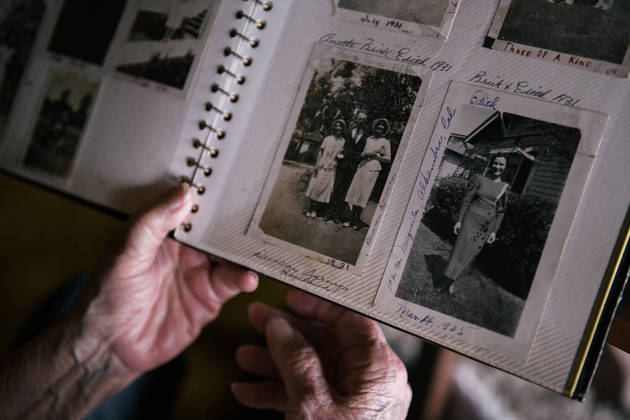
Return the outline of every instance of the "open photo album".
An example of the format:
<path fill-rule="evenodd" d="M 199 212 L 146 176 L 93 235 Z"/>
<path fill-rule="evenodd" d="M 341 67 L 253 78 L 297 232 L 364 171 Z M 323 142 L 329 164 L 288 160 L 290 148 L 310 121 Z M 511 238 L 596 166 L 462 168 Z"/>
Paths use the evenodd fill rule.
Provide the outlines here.
<path fill-rule="evenodd" d="M 173 234 L 178 240 L 565 395 L 581 400 L 589 385 L 627 279 L 630 180 L 630 79 L 630 4 L 624 1 L 470 0 L 370 1 L 338 0 L 150 0 L 14 0 L 0 11 L 0 167 L 6 172 L 99 206 L 126 214 L 180 182 L 190 183 L 196 201 L 188 218 Z"/>

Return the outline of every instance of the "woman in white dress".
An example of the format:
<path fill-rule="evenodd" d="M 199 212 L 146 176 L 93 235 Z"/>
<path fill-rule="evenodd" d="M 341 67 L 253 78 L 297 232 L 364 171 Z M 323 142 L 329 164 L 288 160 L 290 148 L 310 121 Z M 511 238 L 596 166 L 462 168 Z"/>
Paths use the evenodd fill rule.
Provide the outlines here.
<path fill-rule="evenodd" d="M 382 169 L 382 163 L 388 163 L 391 159 L 391 149 L 390 142 L 384 137 L 388 134 L 390 127 L 389 122 L 384 118 L 379 118 L 374 121 L 372 125 L 372 131 L 373 135 L 367 138 L 365 147 L 361 155 L 361 159 L 346 196 L 345 200 L 352 211 L 352 220 L 343 224 L 347 227 L 351 226 L 356 230 L 361 229 L 362 225 L 360 218 L 361 214 L 369 199 L 379 174 Z"/>
<path fill-rule="evenodd" d="M 315 209 L 317 203 L 329 203 L 333 189 L 338 159 L 343 159 L 342 151 L 345 143 L 343 134 L 345 130 L 346 124 L 342 119 L 337 119 L 333 124 L 333 134 L 328 136 L 322 141 L 318 154 L 314 171 L 307 188 L 306 195 L 309 199 L 308 206 L 304 214 L 305 216 L 313 218 L 317 217 L 317 213 Z"/>

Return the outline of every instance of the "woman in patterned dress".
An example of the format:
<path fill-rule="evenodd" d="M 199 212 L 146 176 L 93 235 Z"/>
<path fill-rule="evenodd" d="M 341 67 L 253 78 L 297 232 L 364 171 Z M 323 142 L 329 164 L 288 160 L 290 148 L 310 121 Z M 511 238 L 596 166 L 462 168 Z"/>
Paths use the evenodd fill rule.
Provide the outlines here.
<path fill-rule="evenodd" d="M 496 235 L 503 218 L 507 204 L 507 196 L 508 184 L 501 179 L 507 165 L 507 159 L 501 155 L 494 155 L 485 176 L 475 175 L 470 179 L 467 191 L 463 199 L 458 216 L 458 220 L 453 229 L 457 237 L 443 275 L 441 291 L 447 289 L 453 294 L 454 283 L 469 266 L 486 243 L 492 244 L 496 239 Z"/>

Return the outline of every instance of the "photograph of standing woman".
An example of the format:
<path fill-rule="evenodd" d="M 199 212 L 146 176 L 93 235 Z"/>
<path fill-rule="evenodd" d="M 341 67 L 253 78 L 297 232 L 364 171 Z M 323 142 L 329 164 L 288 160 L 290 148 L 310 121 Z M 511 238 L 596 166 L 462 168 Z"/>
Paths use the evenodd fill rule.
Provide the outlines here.
<path fill-rule="evenodd" d="M 332 193 L 335 180 L 335 176 L 338 160 L 345 158 L 342 153 L 345 142 L 343 135 L 345 128 L 345 122 L 339 118 L 333 125 L 333 134 L 326 137 L 323 141 L 319 150 L 315 168 L 306 191 L 306 195 L 309 199 L 309 204 L 307 209 L 304 214 L 308 217 L 314 218 L 318 215 L 316 210 L 322 210 L 322 206 L 329 203 Z"/>
<path fill-rule="evenodd" d="M 435 165 L 435 181 L 430 190 L 395 296 L 398 298 L 506 336 L 514 336 L 534 280 L 545 244 L 576 153 L 581 136 L 579 129 L 529 117 L 464 103 L 458 106 L 445 143 Z M 464 93 L 466 102 L 475 91 Z"/>
<path fill-rule="evenodd" d="M 486 243 L 491 244 L 497 239 L 497 233 L 506 210 L 509 184 L 500 178 L 507 166 L 506 156 L 494 155 L 491 160 L 485 176 L 481 175 L 473 175 L 469 182 L 468 188 L 463 200 L 458 214 L 458 218 L 453 230 L 457 237 L 444 271 L 432 273 L 434 277 L 439 277 L 433 281 L 440 284 L 439 288 L 454 293 L 456 281 L 460 276 L 470 265 Z"/>
<path fill-rule="evenodd" d="M 391 149 L 390 142 L 385 137 L 389 131 L 389 122 L 383 118 L 376 119 L 372 126 L 373 135 L 367 138 L 364 149 L 360 156 L 360 162 L 348 190 L 345 200 L 349 207 L 352 215 L 351 220 L 344 223 L 345 227 L 352 226 L 354 230 L 360 230 L 363 224 L 360 218 L 362 211 L 366 206 L 380 172 L 385 164 L 391 162 Z"/>

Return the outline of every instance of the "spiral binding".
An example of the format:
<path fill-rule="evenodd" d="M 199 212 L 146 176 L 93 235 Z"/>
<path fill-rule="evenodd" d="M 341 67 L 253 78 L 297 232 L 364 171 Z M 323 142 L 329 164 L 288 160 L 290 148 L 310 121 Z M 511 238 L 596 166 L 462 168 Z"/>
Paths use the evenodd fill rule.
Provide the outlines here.
<path fill-rule="evenodd" d="M 207 145 L 198 138 L 194 138 L 191 145 L 195 149 L 203 149 L 198 158 L 188 157 L 186 163 L 193 171 L 190 177 L 182 177 L 181 182 L 189 184 L 200 196 L 207 190 L 204 185 L 194 183 L 195 174 L 200 169 L 206 178 L 212 174 L 212 167 L 200 164 L 205 151 L 209 152 L 211 159 L 219 156 L 219 149 Z M 253 63 L 253 59 L 227 46 L 223 50 L 224 57 L 238 60 L 243 66 L 248 67 Z M 214 126 L 204 119 L 200 119 L 197 124 L 200 131 L 208 130 L 220 140 L 226 138 L 226 131 Z M 227 96 L 230 102 L 235 104 L 239 99 L 239 93 L 226 90 L 220 84 L 215 82 L 210 85 L 210 92 Z M 231 72 L 227 66 L 219 65 L 216 70 L 218 75 L 233 78 L 237 84 L 242 85 L 246 82 L 246 75 Z M 250 48 L 257 48 L 260 44 L 260 39 L 249 36 L 233 27 L 229 32 L 230 38 L 238 37 L 247 42 Z M 220 114 L 223 121 L 230 121 L 233 116 L 232 112 L 219 108 L 209 101 L 204 104 L 205 111 L 209 113 Z M 237 20 L 245 19 L 253 24 L 259 30 L 263 30 L 267 23 L 263 20 L 258 20 L 239 9 L 234 15 Z M 273 5 L 271 1 L 261 0 L 243 0 L 244 2 L 255 1 L 254 10 L 258 5 L 265 12 L 272 10 Z M 181 223 L 182 231 L 189 232 L 192 228 L 192 222 Z M 200 207 L 196 204 L 192 206 L 191 212 L 196 214 Z"/>

